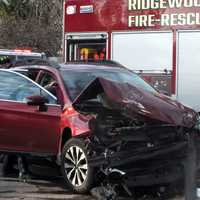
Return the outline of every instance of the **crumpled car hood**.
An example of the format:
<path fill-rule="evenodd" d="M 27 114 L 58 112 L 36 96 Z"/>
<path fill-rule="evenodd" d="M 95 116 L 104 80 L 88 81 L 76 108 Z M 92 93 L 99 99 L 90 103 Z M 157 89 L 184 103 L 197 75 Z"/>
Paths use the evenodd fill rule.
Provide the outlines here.
<path fill-rule="evenodd" d="M 121 83 L 109 80 L 102 78 L 97 78 L 89 84 L 73 102 L 73 106 L 74 106 L 88 100 L 96 99 L 99 94 L 103 95 L 106 100 L 106 104 L 112 109 L 119 110 L 124 114 L 130 118 L 135 119 L 139 115 L 151 120 L 157 120 L 161 122 L 172 124 L 177 126 L 181 126 L 189 128 L 193 127 L 196 123 L 198 114 L 193 110 L 170 98 L 164 95 L 157 93 L 152 93 L 127 83 Z"/>

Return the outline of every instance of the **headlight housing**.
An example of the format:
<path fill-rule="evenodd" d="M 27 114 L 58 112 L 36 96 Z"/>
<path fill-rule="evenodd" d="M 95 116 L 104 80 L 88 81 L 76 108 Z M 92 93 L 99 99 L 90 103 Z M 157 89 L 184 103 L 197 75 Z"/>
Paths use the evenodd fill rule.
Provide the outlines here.
<path fill-rule="evenodd" d="M 189 126 L 192 127 L 196 124 L 197 121 L 200 121 L 196 119 L 199 119 L 199 116 L 197 116 L 197 113 L 190 111 L 192 112 L 185 112 L 183 116 L 183 123 L 189 127 Z"/>

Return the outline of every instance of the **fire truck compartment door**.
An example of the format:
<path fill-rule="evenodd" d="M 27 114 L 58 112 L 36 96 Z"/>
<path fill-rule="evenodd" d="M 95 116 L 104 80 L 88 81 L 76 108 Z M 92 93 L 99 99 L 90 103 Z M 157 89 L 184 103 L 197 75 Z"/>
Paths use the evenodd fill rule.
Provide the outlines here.
<path fill-rule="evenodd" d="M 177 99 L 182 102 L 182 103 L 190 106 L 195 109 L 195 110 L 200 111 L 200 31 L 182 31 L 178 32 L 178 39 L 177 72 Z"/>
<path fill-rule="evenodd" d="M 166 69 L 168 70 L 172 70 L 172 64 L 173 36 L 172 32 L 148 32 L 149 31 L 133 32 L 113 33 L 112 38 L 112 59 L 117 61 L 123 64 L 133 70 L 162 70 Z"/>

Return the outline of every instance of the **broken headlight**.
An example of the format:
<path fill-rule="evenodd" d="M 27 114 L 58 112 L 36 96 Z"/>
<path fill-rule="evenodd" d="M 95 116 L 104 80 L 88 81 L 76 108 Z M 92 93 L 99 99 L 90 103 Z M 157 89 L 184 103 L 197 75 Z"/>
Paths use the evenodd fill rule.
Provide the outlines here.
<path fill-rule="evenodd" d="M 194 121 L 197 121 L 197 115 L 194 114 L 196 113 L 190 112 L 186 112 L 184 115 L 183 119 L 183 123 L 188 126 L 192 125 L 193 123 L 194 125 Z"/>

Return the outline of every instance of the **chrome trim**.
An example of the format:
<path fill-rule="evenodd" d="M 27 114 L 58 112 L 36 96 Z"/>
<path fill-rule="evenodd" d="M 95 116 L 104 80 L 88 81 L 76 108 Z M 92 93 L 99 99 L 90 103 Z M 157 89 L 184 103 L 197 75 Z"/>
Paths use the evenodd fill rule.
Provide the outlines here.
<path fill-rule="evenodd" d="M 28 102 L 20 101 L 8 100 L 4 99 L 0 99 L 0 101 L 13 103 L 28 104 L 26 103 Z M 61 105 L 57 104 L 46 104 L 44 105 L 51 106 L 61 107 Z"/>

